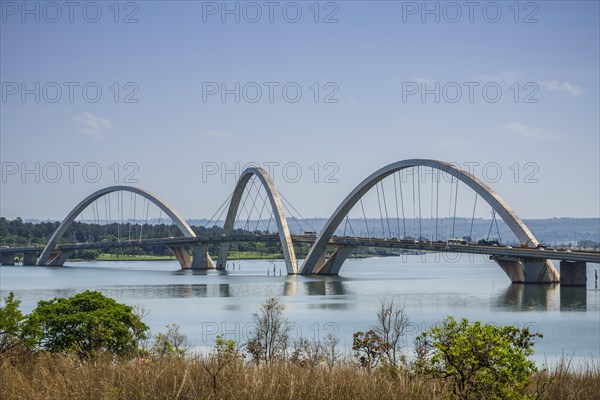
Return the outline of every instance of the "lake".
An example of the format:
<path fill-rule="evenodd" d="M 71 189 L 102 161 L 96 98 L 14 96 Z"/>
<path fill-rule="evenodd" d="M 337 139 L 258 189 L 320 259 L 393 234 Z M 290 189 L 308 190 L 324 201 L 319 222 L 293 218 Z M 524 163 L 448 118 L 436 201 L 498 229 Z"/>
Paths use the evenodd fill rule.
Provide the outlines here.
<path fill-rule="evenodd" d="M 545 336 L 534 345 L 536 363 L 554 364 L 563 354 L 577 361 L 593 359 L 600 360 L 600 291 L 596 287 L 594 275 L 600 268 L 599 264 L 588 264 L 588 287 L 561 287 L 557 285 L 513 285 L 497 264 L 478 255 L 439 254 L 347 259 L 338 276 L 286 276 L 283 260 L 248 260 L 231 262 L 228 271 L 182 271 L 176 261 L 126 262 L 69 262 L 63 267 L 0 266 L 0 291 L 3 298 L 11 291 L 22 301 L 21 310 L 30 312 L 40 299 L 70 296 L 87 289 L 100 291 L 120 302 L 143 306 L 149 313 L 144 319 L 153 332 L 163 331 L 166 324 L 176 323 L 188 338 L 191 346 L 201 351 L 209 349 L 218 333 L 238 342 L 245 342 L 252 327 L 252 315 L 268 297 L 277 297 L 284 308 L 284 315 L 293 323 L 291 337 L 322 338 L 329 333 L 339 335 L 341 348 L 351 349 L 352 332 L 369 329 L 375 322 L 376 312 L 382 300 L 392 300 L 404 306 L 411 321 L 405 344 L 409 349 L 414 337 L 448 315 L 502 325 L 528 326 Z"/>

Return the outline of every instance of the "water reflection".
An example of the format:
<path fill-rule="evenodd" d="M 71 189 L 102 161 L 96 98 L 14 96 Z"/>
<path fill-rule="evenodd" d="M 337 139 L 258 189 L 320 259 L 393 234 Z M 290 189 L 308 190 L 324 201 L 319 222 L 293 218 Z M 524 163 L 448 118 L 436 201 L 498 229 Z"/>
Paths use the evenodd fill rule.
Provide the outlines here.
<path fill-rule="evenodd" d="M 566 286 L 560 288 L 560 311 L 587 311 L 587 291 L 586 287 L 570 287 Z"/>
<path fill-rule="evenodd" d="M 343 295 L 347 294 L 346 288 L 345 288 L 343 280 L 338 277 L 323 277 L 323 279 L 316 280 L 312 280 L 304 282 L 304 291 L 305 295 L 313 296 L 336 295 Z"/>
<path fill-rule="evenodd" d="M 560 311 L 587 311 L 587 289 L 584 287 L 563 287 L 557 284 L 512 284 L 503 290 L 493 303 L 493 306 L 498 309 L 514 311 L 543 311 L 560 309 Z"/>
<path fill-rule="evenodd" d="M 295 276 L 288 276 L 284 284 L 283 291 L 283 295 L 286 296 L 296 296 L 298 293 L 298 286 L 297 277 Z"/>
<path fill-rule="evenodd" d="M 195 298 L 218 297 L 231 297 L 230 288 L 230 284 L 172 284 L 168 285 L 150 285 L 126 286 L 102 288 L 102 292 L 110 296 L 114 296 L 120 298 L 141 298 L 145 299 L 162 298 Z"/>
<path fill-rule="evenodd" d="M 520 284 L 516 283 L 511 285 L 504 289 L 500 294 L 494 303 L 495 307 L 501 309 L 515 311 L 544 311 L 556 307 L 558 290 L 559 285 L 553 284 Z"/>
<path fill-rule="evenodd" d="M 315 281 L 308 281 L 304 283 L 305 291 L 306 295 L 312 296 L 319 295 L 326 295 L 326 282 L 323 280 L 319 280 Z"/>

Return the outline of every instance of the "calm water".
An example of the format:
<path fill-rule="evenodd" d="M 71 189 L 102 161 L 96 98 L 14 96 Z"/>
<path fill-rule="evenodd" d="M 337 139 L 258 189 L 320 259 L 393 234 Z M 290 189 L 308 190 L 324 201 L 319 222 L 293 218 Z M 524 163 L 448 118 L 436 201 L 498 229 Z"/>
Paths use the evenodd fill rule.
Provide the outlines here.
<path fill-rule="evenodd" d="M 64 267 L 0 267 L 0 291 L 3 298 L 11 290 L 22 302 L 22 311 L 30 312 L 39 300 L 72 295 L 87 289 L 98 290 L 122 302 L 132 305 L 142 305 L 151 313 L 144 319 L 154 332 L 163 330 L 166 324 L 177 323 L 194 347 L 204 349 L 212 345 L 216 334 L 221 333 L 234 340 L 244 342 L 251 327 L 252 315 L 267 297 L 276 296 L 285 307 L 285 316 L 295 325 L 291 335 L 322 339 L 328 332 L 337 333 L 346 349 L 351 347 L 352 332 L 368 329 L 375 321 L 375 313 L 382 299 L 392 299 L 404 305 L 412 322 L 407 342 L 409 346 L 415 335 L 448 315 L 504 325 L 529 326 L 545 335 L 535 346 L 536 362 L 553 364 L 563 353 L 576 360 L 600 360 L 600 291 L 594 287 L 594 272 L 600 269 L 599 264 L 588 264 L 588 288 L 561 288 L 557 285 L 513 285 L 497 265 L 479 256 L 431 255 L 354 259 L 346 261 L 339 276 L 278 276 L 286 270 L 282 261 L 235 261 L 235 270 L 201 272 L 181 271 L 177 262 L 113 262 L 69 263 Z"/>

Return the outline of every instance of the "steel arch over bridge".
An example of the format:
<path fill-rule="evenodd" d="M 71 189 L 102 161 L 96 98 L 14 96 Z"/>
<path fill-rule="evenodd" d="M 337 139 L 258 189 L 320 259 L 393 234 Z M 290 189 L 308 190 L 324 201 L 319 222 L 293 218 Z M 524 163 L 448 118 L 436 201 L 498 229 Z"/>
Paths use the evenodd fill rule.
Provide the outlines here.
<path fill-rule="evenodd" d="M 352 208 L 368 191 L 385 178 L 404 169 L 416 167 L 427 167 L 444 172 L 461 181 L 472 189 L 487 202 L 504 221 L 521 242 L 537 245 L 538 241 L 524 223 L 500 196 L 478 178 L 454 165 L 442 161 L 423 159 L 409 159 L 390 164 L 376 171 L 361 182 L 342 202 L 331 216 L 311 247 L 299 272 L 293 245 L 282 204 L 278 193 L 272 180 L 263 168 L 248 168 L 241 175 L 232 194 L 224 226 L 224 235 L 231 235 L 244 190 L 252 177 L 256 176 L 265 189 L 276 223 L 288 274 L 337 274 L 345 260 L 352 250 L 350 246 L 339 246 L 330 257 L 326 258 L 327 245 L 331 240 L 336 230 Z M 70 212 L 54 233 L 39 258 L 37 265 L 53 265 L 51 258 L 58 242 L 70 225 L 83 210 L 98 198 L 117 191 L 128 191 L 141 195 L 156 205 L 171 218 L 185 237 L 192 238 L 197 237 L 184 219 L 174 210 L 152 193 L 143 189 L 127 186 L 112 186 L 97 191 L 84 199 Z M 497 262 L 513 282 L 559 282 L 560 276 L 551 261 L 541 258 L 536 260 L 508 259 L 496 258 Z M 194 259 L 207 257 L 195 266 L 202 269 L 214 267 L 204 248 L 200 251 L 193 250 Z M 229 244 L 225 241 L 220 246 L 216 268 L 225 268 Z M 190 256 L 176 253 L 183 268 L 190 268 L 190 262 L 183 259 Z"/>
<path fill-rule="evenodd" d="M 252 167 L 245 170 L 239 178 L 233 193 L 224 225 L 224 235 L 232 235 L 235 220 L 243 193 L 248 183 L 253 176 L 257 176 L 265 189 L 272 209 L 277 226 L 283 254 L 288 274 L 295 274 L 298 272 L 296 258 L 293 245 L 283 207 L 278 193 L 272 180 L 265 169 Z M 227 242 L 220 245 L 217 269 L 224 269 L 227 261 L 227 255 L 229 247 L 229 243 Z"/>
<path fill-rule="evenodd" d="M 80 215 L 83 210 L 96 200 L 111 193 L 119 191 L 128 191 L 139 195 L 147 199 L 160 208 L 163 212 L 169 216 L 185 237 L 194 237 L 196 236 L 192 229 L 178 213 L 155 195 L 147 190 L 135 187 L 122 185 L 120 186 L 112 186 L 101 189 L 88 196 L 77 205 L 73 209 L 62 222 L 53 234 L 49 241 L 42 252 L 38 260 L 37 265 L 48 265 L 52 264 L 51 258 L 56 246 L 66 231 L 76 218 Z"/>
<path fill-rule="evenodd" d="M 376 171 L 361 182 L 342 202 L 331 216 L 308 253 L 301 270 L 301 274 L 328 273 L 337 274 L 341 265 L 349 253 L 348 249 L 340 248 L 328 260 L 324 260 L 327 244 L 340 224 L 356 203 L 372 188 L 379 182 L 393 173 L 409 168 L 422 166 L 445 172 L 466 184 L 485 200 L 500 216 L 522 243 L 530 243 L 537 245 L 538 241 L 524 223 L 500 196 L 478 178 L 454 165 L 441 161 L 425 159 L 409 159 L 390 164 Z M 539 282 L 559 282 L 559 275 L 550 260 L 544 260 L 544 264 L 535 280 Z M 517 266 L 499 262 L 501 266 L 513 281 L 525 281 L 525 277 L 520 276 Z"/>

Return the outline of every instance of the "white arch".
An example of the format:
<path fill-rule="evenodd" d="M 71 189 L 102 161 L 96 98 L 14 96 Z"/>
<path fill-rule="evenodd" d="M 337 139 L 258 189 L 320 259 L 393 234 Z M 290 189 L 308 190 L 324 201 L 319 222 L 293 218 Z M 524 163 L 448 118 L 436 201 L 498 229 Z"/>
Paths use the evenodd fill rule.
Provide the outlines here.
<path fill-rule="evenodd" d="M 327 244 L 340 224 L 356 203 L 374 186 L 389 175 L 407 168 L 421 166 L 430 167 L 447 173 L 466 184 L 485 200 L 500 216 L 522 243 L 530 243 L 537 245 L 538 241 L 527 227 L 505 201 L 483 182 L 471 174 L 452 164 L 436 160 L 420 159 L 409 159 L 390 164 L 376 171 L 361 182 L 341 203 L 323 228 L 309 252 L 302 267 L 301 274 L 318 273 L 319 261 L 324 259 Z M 546 266 L 550 277 L 557 281 L 559 275 L 552 263 L 548 259 Z"/>
<path fill-rule="evenodd" d="M 229 207 L 224 226 L 224 235 L 231 235 L 243 192 L 251 177 L 256 175 L 266 191 L 274 216 L 277 226 L 283 254 L 288 275 L 298 273 L 296 257 L 287 222 L 281 201 L 272 179 L 264 169 L 251 167 L 244 170 L 239 179 L 234 190 Z M 229 247 L 229 243 L 222 243 L 220 247 L 217 268 L 221 269 L 225 268 Z"/>
<path fill-rule="evenodd" d="M 103 196 L 116 191 L 128 191 L 139 195 L 147 199 L 160 208 L 163 212 L 169 216 L 186 238 L 196 236 L 192 229 L 178 213 L 155 195 L 147 190 L 131 186 L 112 186 L 101 189 L 88 196 L 77 205 L 72 210 L 61 223 L 53 234 L 40 256 L 37 265 L 46 265 L 59 241 L 72 223 L 81 212 L 94 201 Z"/>

